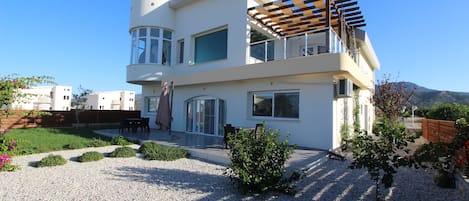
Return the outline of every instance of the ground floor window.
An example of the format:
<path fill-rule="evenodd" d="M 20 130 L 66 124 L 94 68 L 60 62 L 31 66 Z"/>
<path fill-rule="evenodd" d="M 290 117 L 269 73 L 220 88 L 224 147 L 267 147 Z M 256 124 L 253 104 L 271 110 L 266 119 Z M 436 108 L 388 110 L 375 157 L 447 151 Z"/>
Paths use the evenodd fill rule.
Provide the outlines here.
<path fill-rule="evenodd" d="M 155 113 L 157 112 L 157 108 L 159 100 L 159 97 L 155 96 L 147 96 L 149 97 L 145 97 L 145 111 L 148 113 Z"/>
<path fill-rule="evenodd" d="M 252 100 L 252 116 L 257 117 L 287 118 L 299 119 L 299 91 L 269 91 L 267 92 L 251 92 Z"/>
<path fill-rule="evenodd" d="M 220 99 L 209 97 L 196 97 L 198 98 L 193 98 L 186 101 L 186 131 L 189 132 L 205 134 L 214 135 L 223 135 L 223 126 L 226 120 L 225 101 Z"/>

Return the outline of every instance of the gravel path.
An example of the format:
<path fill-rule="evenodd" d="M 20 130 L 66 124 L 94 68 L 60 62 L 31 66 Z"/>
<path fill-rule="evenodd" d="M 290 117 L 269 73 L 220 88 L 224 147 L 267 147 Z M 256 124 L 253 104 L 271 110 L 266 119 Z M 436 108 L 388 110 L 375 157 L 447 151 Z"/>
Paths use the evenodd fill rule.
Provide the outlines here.
<path fill-rule="evenodd" d="M 184 159 L 168 162 L 143 160 L 141 156 L 129 158 L 108 158 L 95 162 L 82 163 L 76 162 L 76 157 L 87 151 L 97 151 L 108 154 L 118 146 L 108 146 L 108 147 L 52 152 L 61 155 L 69 160 L 66 165 L 57 167 L 39 168 L 31 166 L 49 154 L 39 154 L 17 157 L 13 158 L 13 164 L 21 165 L 21 169 L 14 172 L 0 172 L 0 200 L 374 200 L 374 190 L 373 185 L 365 171 L 361 170 L 347 170 L 348 162 L 330 160 L 310 172 L 298 185 L 298 195 L 292 197 L 276 193 L 260 196 L 252 196 L 240 195 L 232 186 L 229 179 L 223 175 L 224 167 L 204 162 L 194 159 Z M 405 169 L 395 176 L 395 183 L 394 187 L 386 191 L 387 200 L 459 200 L 456 190 L 440 189 L 433 184 L 432 177 L 427 172 Z M 133 148 L 139 148 L 135 144 Z"/>

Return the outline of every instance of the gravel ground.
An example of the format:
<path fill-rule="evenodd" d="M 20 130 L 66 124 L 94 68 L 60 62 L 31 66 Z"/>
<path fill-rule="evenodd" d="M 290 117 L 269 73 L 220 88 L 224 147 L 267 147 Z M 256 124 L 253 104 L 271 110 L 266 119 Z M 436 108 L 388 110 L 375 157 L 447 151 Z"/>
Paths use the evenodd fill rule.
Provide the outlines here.
<path fill-rule="evenodd" d="M 239 194 L 232 186 L 229 179 L 223 175 L 224 167 L 204 162 L 194 159 L 184 159 L 168 162 L 143 160 L 141 156 L 129 158 L 105 158 L 101 161 L 84 163 L 76 162 L 76 157 L 87 151 L 97 151 L 108 154 L 118 146 L 107 147 L 53 152 L 69 159 L 66 165 L 57 167 L 37 168 L 33 165 L 49 154 L 39 154 L 17 157 L 13 158 L 13 164 L 21 165 L 21 169 L 14 172 L 0 172 L 0 200 L 374 200 L 374 186 L 364 170 L 347 170 L 348 162 L 330 160 L 309 172 L 303 180 L 298 183 L 298 192 L 296 196 L 292 197 L 276 193 L 259 196 L 248 196 Z M 388 200 L 458 200 L 458 193 L 453 189 L 441 189 L 435 186 L 429 173 L 410 169 L 404 169 L 395 176 L 395 185 L 384 193 Z M 138 148 L 135 144 L 133 148 Z"/>

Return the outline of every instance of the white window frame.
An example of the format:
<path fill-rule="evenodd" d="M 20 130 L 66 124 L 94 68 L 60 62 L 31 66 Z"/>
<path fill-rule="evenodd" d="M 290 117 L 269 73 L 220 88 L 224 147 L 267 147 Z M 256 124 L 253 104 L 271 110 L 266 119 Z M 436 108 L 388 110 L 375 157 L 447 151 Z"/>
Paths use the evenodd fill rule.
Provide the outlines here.
<path fill-rule="evenodd" d="M 156 114 L 158 111 L 159 98 L 161 97 L 157 96 L 145 96 L 144 99 L 144 109 L 145 113 L 150 114 Z M 155 109 L 154 111 L 150 111 L 150 99 L 152 98 L 156 98 Z"/>
<path fill-rule="evenodd" d="M 158 64 L 162 65 L 171 66 L 172 49 L 173 43 L 172 45 L 173 32 L 170 30 L 158 27 L 139 27 L 131 30 L 131 35 L 132 39 L 131 44 L 131 53 L 130 64 Z M 145 49 L 144 62 L 142 63 L 139 62 L 138 54 L 139 42 L 140 39 L 145 39 Z M 151 52 L 151 40 L 158 40 L 157 55 L 156 62 L 150 62 Z M 163 59 L 163 45 L 164 41 L 170 41 L 170 50 L 168 58 L 166 58 L 166 63 L 164 64 L 162 63 Z M 158 36 L 151 36 L 151 29 L 158 29 Z M 145 36 L 139 36 L 139 30 L 145 30 Z M 164 37 L 165 31 L 170 33 L 170 37 Z"/>

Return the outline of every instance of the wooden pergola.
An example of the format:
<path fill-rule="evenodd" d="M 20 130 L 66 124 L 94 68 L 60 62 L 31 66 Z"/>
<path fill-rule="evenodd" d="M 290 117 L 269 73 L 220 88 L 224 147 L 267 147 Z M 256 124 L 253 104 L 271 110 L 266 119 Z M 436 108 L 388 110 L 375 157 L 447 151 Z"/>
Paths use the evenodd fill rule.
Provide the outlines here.
<path fill-rule="evenodd" d="M 247 13 L 250 17 L 281 36 L 293 35 L 294 34 L 317 31 L 326 29 L 330 27 L 335 30 L 338 35 L 342 38 L 347 37 L 352 29 L 353 28 L 366 26 L 365 22 L 356 0 L 279 0 L 254 7 L 248 8 Z"/>

